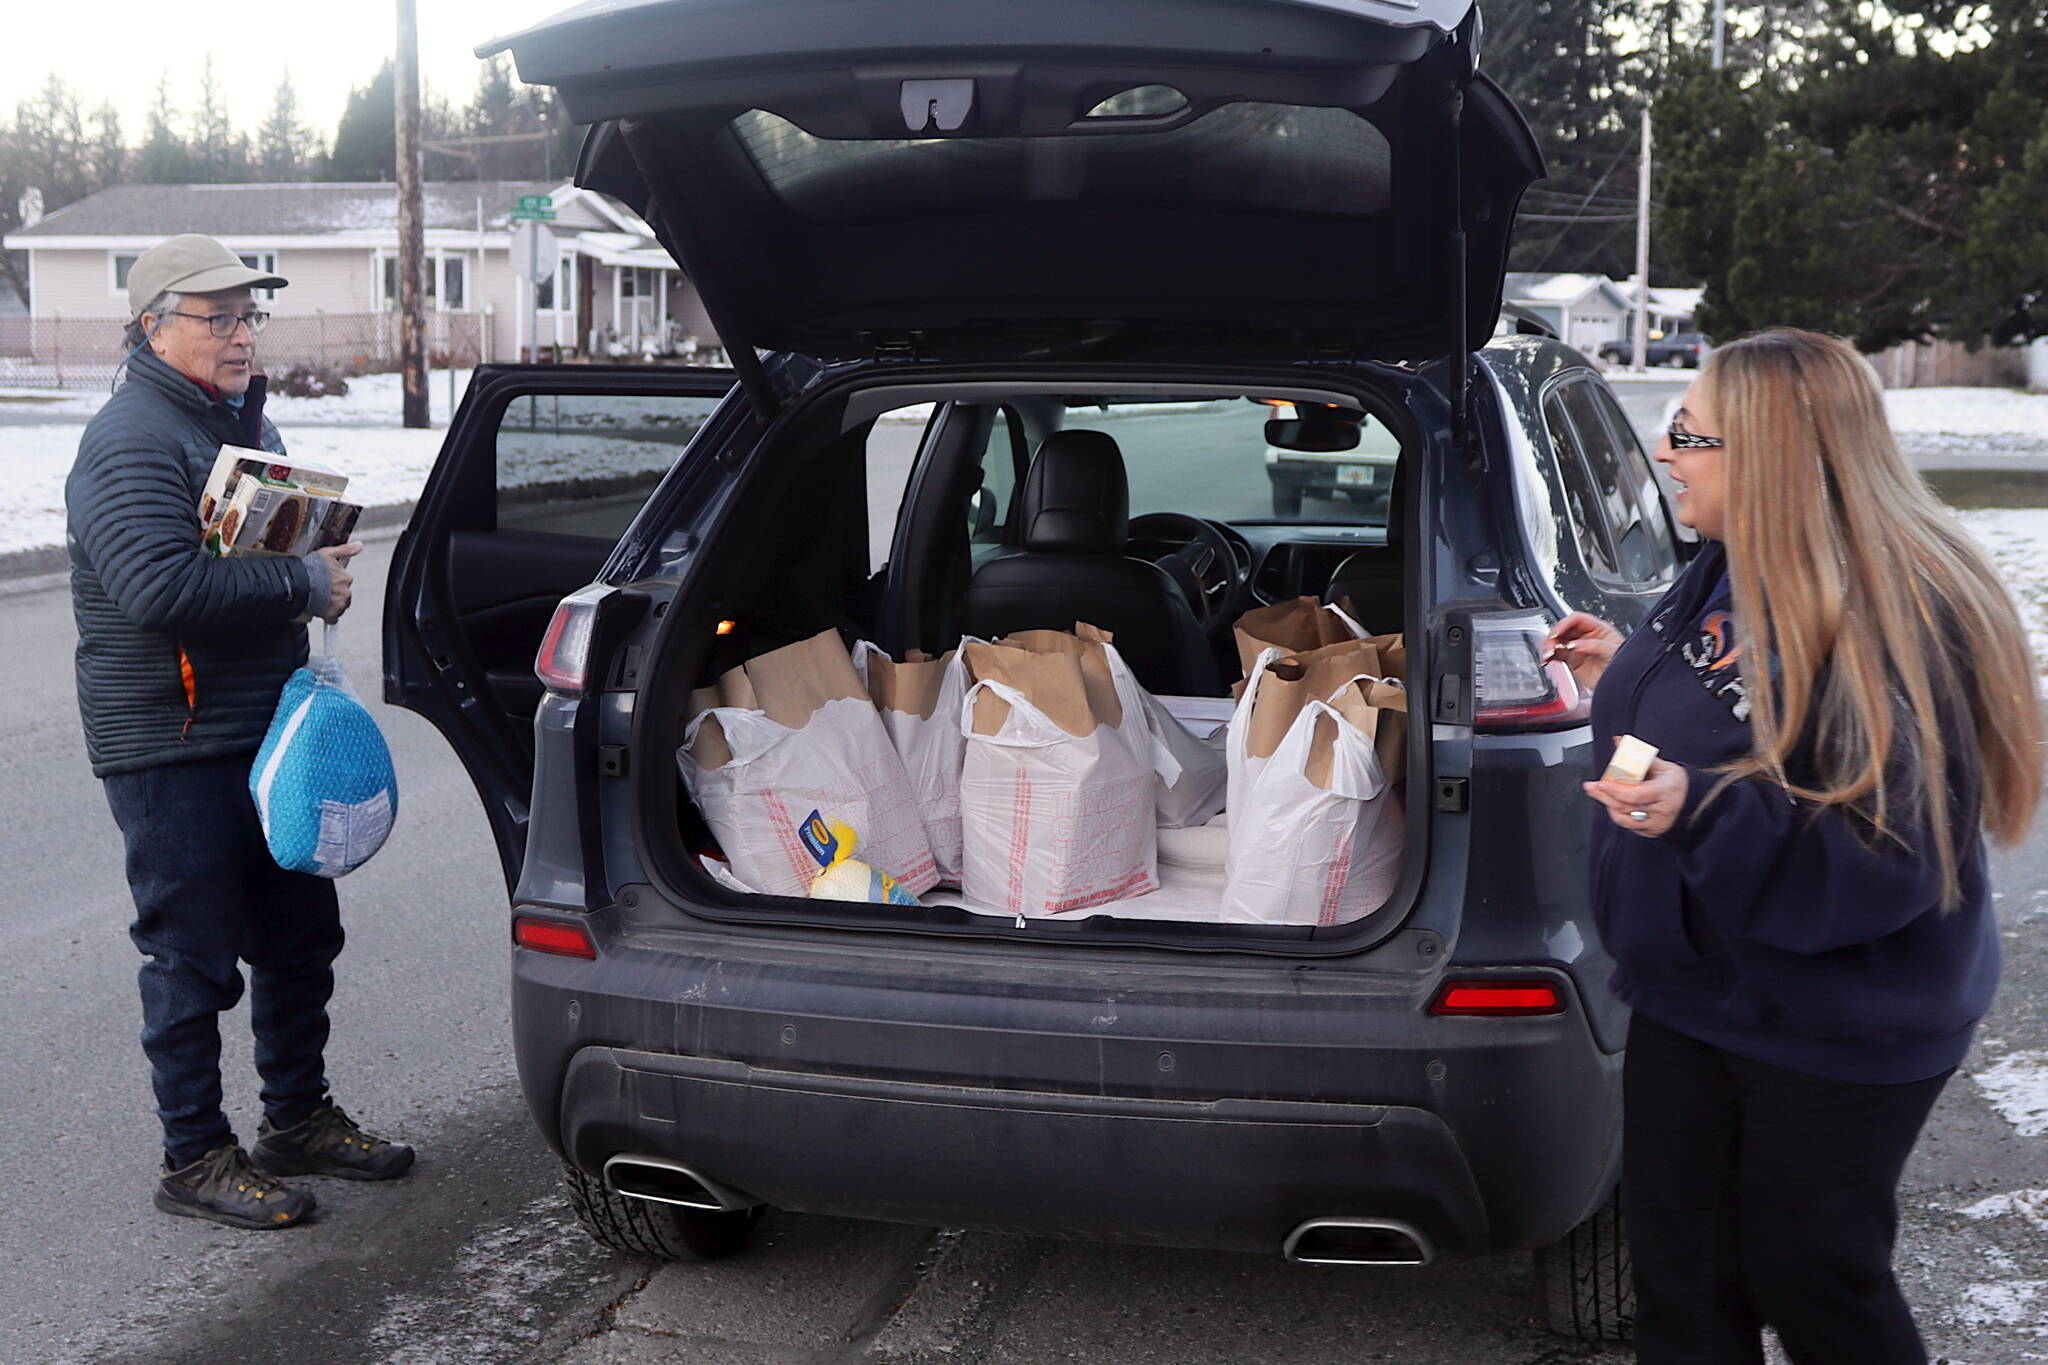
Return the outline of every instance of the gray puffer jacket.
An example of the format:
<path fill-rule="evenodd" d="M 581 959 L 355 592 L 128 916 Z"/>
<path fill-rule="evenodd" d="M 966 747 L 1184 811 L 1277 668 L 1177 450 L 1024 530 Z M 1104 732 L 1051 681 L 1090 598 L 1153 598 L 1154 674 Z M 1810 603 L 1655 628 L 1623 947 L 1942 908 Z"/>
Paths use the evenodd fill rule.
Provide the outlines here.
<path fill-rule="evenodd" d="M 213 558 L 202 552 L 196 507 L 223 443 L 285 453 L 282 439 L 263 414 L 264 380 L 255 378 L 240 411 L 220 402 L 146 349 L 129 358 L 119 387 L 86 427 L 66 488 L 67 545 L 77 631 L 76 680 L 87 746 L 95 777 L 258 749 L 286 678 L 308 658 L 307 634 L 296 620 L 325 602 L 327 574 L 295 558 Z"/>

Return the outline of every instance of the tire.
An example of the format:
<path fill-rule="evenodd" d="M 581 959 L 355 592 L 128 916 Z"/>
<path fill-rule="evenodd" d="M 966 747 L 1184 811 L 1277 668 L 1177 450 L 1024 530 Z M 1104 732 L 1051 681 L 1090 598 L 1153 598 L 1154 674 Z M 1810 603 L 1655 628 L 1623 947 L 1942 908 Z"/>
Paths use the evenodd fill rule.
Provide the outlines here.
<path fill-rule="evenodd" d="M 1272 486 L 1272 503 L 1273 515 L 1277 518 L 1296 518 L 1300 515 L 1303 499 L 1303 490 L 1297 485 L 1288 485 L 1276 483 Z"/>
<path fill-rule="evenodd" d="M 1538 1279 L 1544 1293 L 1548 1326 L 1555 1333 L 1585 1341 L 1624 1341 L 1631 1338 L 1635 1308 L 1630 1255 L 1623 1230 L 1620 1192 L 1618 1186 L 1608 1199 L 1558 1243 L 1534 1253 Z"/>
<path fill-rule="evenodd" d="M 760 1208 L 728 1212 L 699 1211 L 619 1195 L 565 1161 L 561 1172 L 568 1200 L 587 1233 L 606 1248 L 629 1255 L 680 1261 L 707 1261 L 729 1256 L 745 1247 L 764 1209 Z"/>
<path fill-rule="evenodd" d="M 1691 368 L 1695 363 L 1682 353 L 1673 353 L 1663 363 L 1667 366 L 1673 368 Z"/>

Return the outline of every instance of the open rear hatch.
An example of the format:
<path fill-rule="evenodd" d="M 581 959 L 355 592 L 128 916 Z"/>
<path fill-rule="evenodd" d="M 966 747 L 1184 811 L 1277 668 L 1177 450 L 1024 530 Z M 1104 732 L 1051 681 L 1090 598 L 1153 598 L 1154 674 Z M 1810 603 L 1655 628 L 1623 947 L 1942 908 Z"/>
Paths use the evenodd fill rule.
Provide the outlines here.
<path fill-rule="evenodd" d="M 1419 360 L 1468 348 L 1493 329 L 1516 202 L 1543 165 L 1524 121 L 1478 66 L 1480 19 L 1470 0 L 599 0 L 479 50 L 512 52 L 523 80 L 557 87 L 573 117 L 593 124 L 577 182 L 621 198 L 646 216 L 698 286 L 729 353 L 748 361 L 754 347 L 834 357 L 1243 357 L 1249 352 Z"/>

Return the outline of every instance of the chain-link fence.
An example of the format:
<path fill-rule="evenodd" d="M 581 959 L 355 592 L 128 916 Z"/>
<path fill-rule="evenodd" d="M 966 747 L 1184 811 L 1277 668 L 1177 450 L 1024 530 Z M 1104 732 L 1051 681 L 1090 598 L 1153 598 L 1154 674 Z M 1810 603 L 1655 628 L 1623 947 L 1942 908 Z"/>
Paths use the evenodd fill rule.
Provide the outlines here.
<path fill-rule="evenodd" d="M 0 386 L 87 388 L 107 384 L 126 355 L 122 318 L 0 318 Z M 394 312 L 275 316 L 256 343 L 260 367 L 274 375 L 290 369 L 312 369 L 344 376 L 396 371 L 399 365 L 399 316 Z M 434 313 L 425 317 L 429 363 L 431 369 L 468 368 L 482 362 L 486 319 L 476 314 Z"/>

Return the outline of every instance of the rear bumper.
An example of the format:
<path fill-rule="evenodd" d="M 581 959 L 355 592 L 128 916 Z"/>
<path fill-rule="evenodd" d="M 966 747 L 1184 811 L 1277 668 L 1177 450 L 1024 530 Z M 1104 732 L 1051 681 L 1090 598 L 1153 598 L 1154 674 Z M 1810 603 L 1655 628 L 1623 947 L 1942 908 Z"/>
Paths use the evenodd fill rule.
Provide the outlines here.
<path fill-rule="evenodd" d="M 700 955 L 649 948 L 647 936 L 601 934 L 595 963 L 515 951 L 514 1018 L 522 1083 L 542 1133 L 563 1155 L 593 1174 L 620 1153 L 676 1161 L 765 1203 L 806 1212 L 1098 1240 L 1272 1252 L 1307 1218 L 1398 1219 L 1454 1254 L 1544 1245 L 1561 1237 L 1601 1200 L 1614 1177 L 1619 1149 L 1619 1061 L 1596 1046 L 1568 974 L 1554 973 L 1575 1004 L 1564 1016 L 1517 1019 L 1436 1018 L 1425 1012 L 1442 970 L 1404 980 L 1241 961 L 1133 966 L 1010 964 L 982 956 L 948 962 L 915 947 L 842 953 L 819 949 Z"/>

